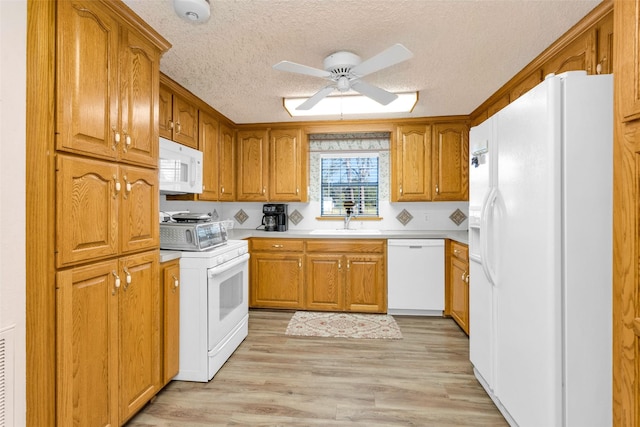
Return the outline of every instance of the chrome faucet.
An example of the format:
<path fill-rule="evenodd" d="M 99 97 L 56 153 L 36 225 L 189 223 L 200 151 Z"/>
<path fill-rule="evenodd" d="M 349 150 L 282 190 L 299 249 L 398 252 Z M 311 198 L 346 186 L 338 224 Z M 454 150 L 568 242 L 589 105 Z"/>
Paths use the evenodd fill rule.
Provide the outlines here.
<path fill-rule="evenodd" d="M 349 226 L 351 219 L 356 217 L 356 215 L 349 212 L 344 218 L 344 228 L 345 230 L 349 229 Z"/>

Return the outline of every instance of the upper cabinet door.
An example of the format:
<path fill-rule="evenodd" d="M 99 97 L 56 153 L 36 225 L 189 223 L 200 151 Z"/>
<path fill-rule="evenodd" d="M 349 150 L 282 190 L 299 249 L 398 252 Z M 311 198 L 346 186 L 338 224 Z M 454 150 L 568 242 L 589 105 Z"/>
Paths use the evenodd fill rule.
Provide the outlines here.
<path fill-rule="evenodd" d="M 173 94 L 173 118 L 174 122 L 173 133 L 173 140 L 187 146 L 198 150 L 198 110 L 196 106 L 177 94 Z"/>
<path fill-rule="evenodd" d="M 237 133 L 238 160 L 237 179 L 237 201 L 267 201 L 268 169 L 268 143 L 267 130 L 244 130 Z"/>
<path fill-rule="evenodd" d="M 270 133 L 270 155 L 269 196 L 269 200 L 276 201 L 302 201 L 306 200 L 306 163 L 305 148 L 302 141 L 302 133 L 300 129 L 273 129 Z"/>
<path fill-rule="evenodd" d="M 173 94 L 170 89 L 163 85 L 160 85 L 159 90 L 159 117 L 158 121 L 159 125 L 159 136 L 169 139 L 173 139 L 173 129 L 174 125 L 173 120 Z"/>
<path fill-rule="evenodd" d="M 87 1 L 59 1 L 57 5 L 58 29 L 57 33 L 56 114 L 56 148 L 102 158 L 117 159 L 119 150 L 118 144 L 122 141 L 118 121 L 118 98 L 119 26 L 99 2 Z"/>
<path fill-rule="evenodd" d="M 120 230 L 121 252 L 127 252 L 159 247 L 159 196 L 158 175 L 156 170 L 130 166 L 120 166 L 120 178 L 122 182 L 120 216 Z"/>
<path fill-rule="evenodd" d="M 234 201 L 236 196 L 236 180 L 235 176 L 236 168 L 236 158 L 235 135 L 233 129 L 225 124 L 220 124 L 219 147 L 219 172 L 218 176 L 219 182 L 219 191 L 218 196 L 220 201 Z"/>
<path fill-rule="evenodd" d="M 398 127 L 397 134 L 392 146 L 392 162 L 393 166 L 392 181 L 392 201 L 431 201 L 431 125 L 407 125 Z"/>
<path fill-rule="evenodd" d="M 132 31 L 125 29 L 122 33 L 122 49 L 120 98 L 121 130 L 121 160 L 152 167 L 157 167 L 158 147 L 158 119 L 159 55 L 158 50 L 149 42 Z"/>
<path fill-rule="evenodd" d="M 118 176 L 118 166 L 112 163 L 88 158 L 75 157 L 66 155 L 58 155 L 56 166 L 56 238 L 57 266 L 61 267 L 84 261 L 116 255 L 119 249 L 118 244 L 119 201 L 122 185 Z"/>
<path fill-rule="evenodd" d="M 461 201 L 468 200 L 468 152 L 469 148 L 468 139 L 468 128 L 466 124 L 452 123 L 448 124 L 434 124 L 433 165 L 433 178 L 434 182 L 433 201 Z"/>
<path fill-rule="evenodd" d="M 219 169 L 219 123 L 215 118 L 201 110 L 199 113 L 199 149 L 203 154 L 203 192 L 197 196 L 199 200 L 204 200 L 217 201 L 219 189 L 218 181 Z"/>

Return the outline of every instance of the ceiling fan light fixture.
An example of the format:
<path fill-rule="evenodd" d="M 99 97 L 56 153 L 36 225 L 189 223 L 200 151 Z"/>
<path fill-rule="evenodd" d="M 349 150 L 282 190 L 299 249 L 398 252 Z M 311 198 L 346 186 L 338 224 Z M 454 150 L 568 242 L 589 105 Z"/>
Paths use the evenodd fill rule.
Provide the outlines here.
<path fill-rule="evenodd" d="M 188 22 L 197 23 L 205 23 L 210 17 L 210 7 L 209 0 L 174 0 L 173 2 L 175 11 L 177 15 Z"/>
<path fill-rule="evenodd" d="M 285 109 L 292 117 L 307 116 L 332 116 L 400 113 L 411 112 L 415 106 L 418 100 L 418 92 L 406 92 L 402 93 L 398 93 L 398 98 L 386 105 L 383 105 L 366 96 L 358 95 L 327 96 L 317 103 L 313 108 L 306 110 L 301 110 L 295 109 L 300 105 L 310 98 L 306 97 L 290 98 L 284 98 L 283 103 Z"/>

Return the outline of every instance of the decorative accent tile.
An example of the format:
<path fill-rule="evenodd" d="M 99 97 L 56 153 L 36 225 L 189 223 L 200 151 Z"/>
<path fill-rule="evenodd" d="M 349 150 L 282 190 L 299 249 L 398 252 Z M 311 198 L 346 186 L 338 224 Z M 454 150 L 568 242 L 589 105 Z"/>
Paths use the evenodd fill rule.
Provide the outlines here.
<path fill-rule="evenodd" d="M 456 209 L 449 217 L 455 224 L 459 226 L 462 222 L 464 222 L 467 217 L 460 209 Z"/>
<path fill-rule="evenodd" d="M 297 224 L 304 219 L 303 215 L 296 209 L 288 216 L 289 220 L 295 225 L 299 225 Z"/>
<path fill-rule="evenodd" d="M 234 216 L 234 218 L 239 222 L 237 223 L 243 224 L 249 217 L 241 208 Z"/>
<path fill-rule="evenodd" d="M 413 218 L 413 216 L 405 209 L 403 209 L 396 217 L 397 220 L 402 223 L 402 225 L 406 226 Z"/>

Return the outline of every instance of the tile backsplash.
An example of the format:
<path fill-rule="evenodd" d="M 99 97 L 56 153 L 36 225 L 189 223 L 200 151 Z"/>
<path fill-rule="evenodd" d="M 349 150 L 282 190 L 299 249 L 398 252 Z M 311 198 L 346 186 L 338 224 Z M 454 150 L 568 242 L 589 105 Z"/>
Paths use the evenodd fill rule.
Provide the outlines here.
<path fill-rule="evenodd" d="M 380 201 L 379 208 L 380 221 L 369 220 L 359 221 L 356 216 L 351 222 L 351 228 L 358 228 L 392 230 L 467 230 L 468 202 L 426 202 L 392 203 L 385 201 Z M 220 219 L 233 219 L 236 223 L 234 227 L 244 229 L 254 229 L 261 225 L 263 203 L 247 202 L 208 202 L 166 201 L 165 197 L 161 195 L 160 202 L 161 211 L 176 211 L 187 210 L 193 212 L 217 212 Z M 294 221 L 289 220 L 289 230 L 327 229 L 340 228 L 342 223 L 335 220 L 316 220 L 320 215 L 320 206 L 318 201 L 313 201 L 306 203 L 288 203 L 288 211 L 290 215 L 296 212 L 297 225 Z M 411 216 L 411 220 L 404 224 L 396 218 L 401 214 L 401 218 L 407 217 L 403 210 Z M 243 212 L 243 224 L 234 218 L 239 211 Z M 459 225 L 454 221 L 461 221 Z"/>

